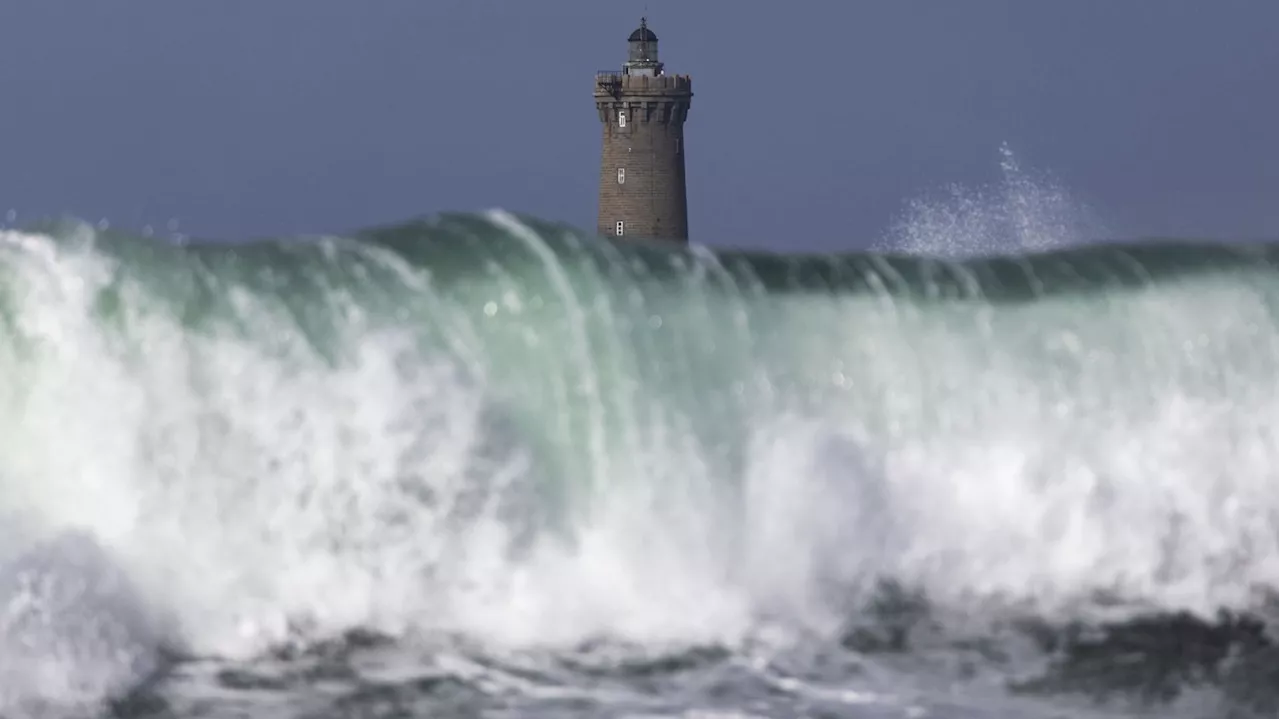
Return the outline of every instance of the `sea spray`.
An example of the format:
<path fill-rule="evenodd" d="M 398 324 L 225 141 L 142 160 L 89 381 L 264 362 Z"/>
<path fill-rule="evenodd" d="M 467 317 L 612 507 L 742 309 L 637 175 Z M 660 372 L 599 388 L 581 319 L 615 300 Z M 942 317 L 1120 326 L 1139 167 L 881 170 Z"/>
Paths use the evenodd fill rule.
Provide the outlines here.
<path fill-rule="evenodd" d="M 4 602 L 0 616 L 0 710 L 24 717 L 66 717 L 70 711 L 94 709 L 104 696 L 121 696 L 156 673 L 163 663 L 163 607 L 152 606 L 91 535 L 75 531 L 65 531 L 32 543 L 17 555 L 0 560 L 0 596 Z M 6 531 L 5 542 L 15 539 Z"/>
<path fill-rule="evenodd" d="M 1108 234 L 1106 224 L 1094 210 L 1071 193 L 1064 183 L 1048 174 L 1025 169 L 1006 142 L 1000 146 L 1000 181 L 988 185 L 970 186 L 953 183 L 946 186 L 943 190 L 912 199 L 885 235 L 876 242 L 879 248 L 949 258 L 1042 251 L 1089 243 Z"/>

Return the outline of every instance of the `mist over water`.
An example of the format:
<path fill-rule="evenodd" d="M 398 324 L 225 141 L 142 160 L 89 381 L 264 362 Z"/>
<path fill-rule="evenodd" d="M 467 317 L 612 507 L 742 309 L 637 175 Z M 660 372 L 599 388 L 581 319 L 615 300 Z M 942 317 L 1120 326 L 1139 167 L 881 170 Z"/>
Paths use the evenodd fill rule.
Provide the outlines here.
<path fill-rule="evenodd" d="M 814 258 L 613 244 L 512 214 L 452 215 L 339 237 L 233 245 L 174 244 L 74 223 L 0 232 L 0 619 L 0 646 L 23 646 L 21 666 L 0 661 L 0 716 L 66 716 L 137 688 L 128 716 L 189 716 L 248 707 L 261 716 L 339 716 L 393 707 L 419 715 L 641 716 L 717 708 L 778 717 L 818 709 L 836 716 L 1051 716 L 1060 714 L 1217 716 L 1252 709 L 1274 661 L 1274 592 L 1277 585 L 1277 260 L 1275 246 L 1121 245 L 1034 253 L 1096 236 L 1066 194 L 1023 173 L 1005 151 L 1003 185 L 912 205 L 892 241 L 925 255 L 1008 255 L 956 263 L 868 254 Z M 1171 637 L 1159 657 L 1200 646 L 1194 658 L 1123 665 L 1151 637 Z"/>

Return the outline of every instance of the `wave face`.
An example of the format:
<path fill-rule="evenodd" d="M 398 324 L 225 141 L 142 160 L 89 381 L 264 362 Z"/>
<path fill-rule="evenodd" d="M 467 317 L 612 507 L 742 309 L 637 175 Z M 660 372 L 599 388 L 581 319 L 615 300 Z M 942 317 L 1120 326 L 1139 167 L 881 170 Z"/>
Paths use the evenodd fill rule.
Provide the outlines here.
<path fill-rule="evenodd" d="M 1277 585 L 1277 247 L 1158 242 L 948 261 L 882 254 L 800 257 L 618 244 L 496 211 L 442 217 L 340 237 L 230 244 L 165 242 L 66 224 L 0 234 L 0 516 L 7 520 L 0 564 L 62 531 L 90 534 L 154 611 L 173 625 L 165 645 L 176 654 L 246 663 L 286 646 L 314 646 L 357 630 L 409 643 L 456 636 L 492 652 L 568 651 L 602 641 L 653 651 L 715 645 L 735 654 L 762 641 L 854 647 L 888 592 L 922 598 L 942 636 L 992 636 L 1019 616 L 1051 627 L 1100 626 L 1166 614 L 1211 623 L 1222 613 L 1248 612 Z M 999 688 L 1032 665 L 1026 656 L 1001 670 Z M 987 706 L 1012 694 L 972 680 Z"/>

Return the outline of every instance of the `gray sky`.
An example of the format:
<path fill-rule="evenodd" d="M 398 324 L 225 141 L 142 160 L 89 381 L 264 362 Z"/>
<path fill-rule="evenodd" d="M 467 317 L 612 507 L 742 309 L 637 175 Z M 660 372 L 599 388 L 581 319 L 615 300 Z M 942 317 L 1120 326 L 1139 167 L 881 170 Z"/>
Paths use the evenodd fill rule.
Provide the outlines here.
<path fill-rule="evenodd" d="M 617 68 L 646 4 L 584 0 L 376 0 L 79 1 L 0 0 L 0 219 L 10 207 L 24 220 L 63 213 L 135 228 L 179 219 L 183 231 L 199 236 L 234 237 L 347 230 L 444 210 L 512 209 L 589 228 L 594 226 L 600 131 L 591 96 L 594 71 Z M 646 0 L 668 72 L 693 74 L 695 95 L 687 129 L 691 236 L 700 243 L 804 250 L 861 248 L 884 234 L 907 201 L 951 184 L 978 185 L 999 180 L 999 145 L 1007 141 L 1023 166 L 1048 172 L 1099 215 L 1111 234 L 1274 238 L 1277 233 L 1277 9 L 1267 0 L 1116 0 L 930 2 Z"/>

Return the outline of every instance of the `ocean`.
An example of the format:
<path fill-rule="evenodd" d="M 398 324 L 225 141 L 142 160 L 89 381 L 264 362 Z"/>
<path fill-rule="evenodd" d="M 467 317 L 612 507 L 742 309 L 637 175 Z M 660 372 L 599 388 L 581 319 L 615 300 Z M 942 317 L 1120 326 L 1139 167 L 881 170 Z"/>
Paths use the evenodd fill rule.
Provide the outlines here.
<path fill-rule="evenodd" d="M 827 256 L 759 253 L 605 241 L 526 216 L 497 212 L 441 215 L 339 236 L 231 242 L 174 241 L 63 220 L 0 231 L 0 718 L 213 717 L 775 718 L 1250 717 L 1277 713 L 1277 245 L 1167 240 L 1014 250 L 952 258 L 882 251 Z"/>

